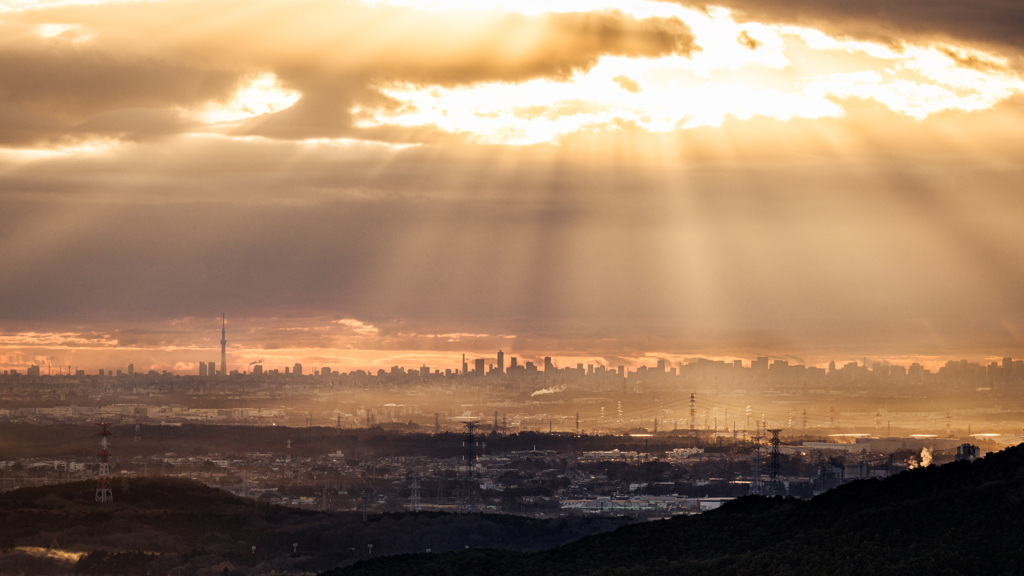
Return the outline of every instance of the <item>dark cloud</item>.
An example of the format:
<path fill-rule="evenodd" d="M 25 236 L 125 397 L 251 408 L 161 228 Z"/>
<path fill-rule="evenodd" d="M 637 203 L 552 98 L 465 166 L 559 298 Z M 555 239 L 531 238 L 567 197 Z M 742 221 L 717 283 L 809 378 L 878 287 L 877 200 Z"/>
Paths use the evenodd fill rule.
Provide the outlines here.
<path fill-rule="evenodd" d="M 240 73 L 189 65 L 171 60 L 135 56 L 130 54 L 116 55 L 84 46 L 16 48 L 0 47 L 0 98 L 4 103 L 56 118 L 81 121 L 93 115 L 114 110 L 137 108 L 163 108 L 194 105 L 213 100 L 224 100 L 234 92 L 240 79 Z"/>
<path fill-rule="evenodd" d="M 960 0 L 860 0 L 854 1 L 832 0 L 792 0 L 781 2 L 770 0 L 722 0 L 705 5 L 721 6 L 740 11 L 739 17 L 760 22 L 790 23 L 815 27 L 831 34 L 859 36 L 896 42 L 909 38 L 932 38 L 963 41 L 985 45 L 1000 45 L 1018 52 L 1024 47 L 1024 3 L 1011 0 L 978 0 L 967 2 Z M 678 3 L 692 5 L 696 3 L 684 0 Z"/>

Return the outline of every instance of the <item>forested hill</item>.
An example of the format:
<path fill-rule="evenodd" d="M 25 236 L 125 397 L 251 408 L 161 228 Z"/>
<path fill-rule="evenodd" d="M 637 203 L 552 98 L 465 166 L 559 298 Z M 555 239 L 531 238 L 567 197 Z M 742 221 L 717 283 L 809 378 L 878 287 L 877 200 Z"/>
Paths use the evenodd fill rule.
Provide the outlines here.
<path fill-rule="evenodd" d="M 457 576 L 499 576 L 550 575 L 554 576 L 765 575 L 987 575 L 1024 575 L 1024 445 L 997 452 L 973 463 L 963 462 L 907 471 L 885 480 L 856 481 L 807 501 L 776 498 L 744 497 L 703 515 L 629 526 L 547 551 L 531 553 L 483 550 L 444 554 L 418 554 L 371 560 L 331 572 L 327 576 Z"/>
<path fill-rule="evenodd" d="M 0 496 L 0 574 L 44 574 L 121 575 L 222 573 L 224 568 L 233 573 L 317 573 L 370 556 L 375 556 L 424 550 L 443 551 L 492 546 L 516 550 L 540 550 L 624 525 L 623 520 L 593 519 L 539 520 L 516 516 L 415 513 L 371 515 L 365 523 L 360 512 L 320 512 L 260 504 L 190 480 L 166 478 L 135 478 L 126 492 L 120 480 L 114 482 L 114 502 L 102 504 L 95 502 L 95 481 L 14 490 Z"/>

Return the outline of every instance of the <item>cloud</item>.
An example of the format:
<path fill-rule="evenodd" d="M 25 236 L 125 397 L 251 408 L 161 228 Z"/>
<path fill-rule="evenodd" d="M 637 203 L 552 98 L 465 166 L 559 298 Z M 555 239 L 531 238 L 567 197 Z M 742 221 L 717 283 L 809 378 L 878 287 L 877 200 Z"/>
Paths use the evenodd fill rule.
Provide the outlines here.
<path fill-rule="evenodd" d="M 752 37 L 751 37 L 747 31 L 743 29 L 737 38 L 737 41 L 744 46 L 752 50 L 755 50 L 763 44 Z"/>
<path fill-rule="evenodd" d="M 634 80 L 623 74 L 621 74 L 611 79 L 617 84 L 625 90 L 632 93 L 639 93 L 641 90 L 638 83 Z"/>
<path fill-rule="evenodd" d="M 389 105 L 376 89 L 381 80 L 454 85 L 488 81 L 521 81 L 541 77 L 562 79 L 593 66 L 602 56 L 649 57 L 690 54 L 697 49 L 690 29 L 677 18 L 638 18 L 616 11 L 542 14 L 534 16 L 478 10 L 422 11 L 409 7 L 315 0 L 291 1 L 263 0 L 243 5 L 222 0 L 217 2 L 102 3 L 85 6 L 54 6 L 9 13 L 0 28 L 14 40 L 0 48 L 0 101 L 11 110 L 2 144 L 13 145 L 72 141 L 84 134 L 140 139 L 197 129 L 187 113 L 226 104 L 247 82 L 270 75 L 299 97 L 276 108 L 253 93 L 248 104 L 235 105 L 236 119 L 289 109 L 236 128 L 235 134 L 259 134 L 282 138 L 337 136 L 350 132 L 353 105 Z M 57 28 L 50 22 L 70 22 Z"/>
<path fill-rule="evenodd" d="M 957 0 L 907 0 L 896 2 L 888 0 L 861 0 L 854 2 L 837 2 L 830 0 L 796 0 L 781 2 L 766 0 L 719 0 L 706 5 L 720 6 L 739 11 L 739 19 L 767 23 L 789 23 L 812 27 L 831 34 L 892 41 L 897 44 L 906 39 L 921 40 L 965 41 L 978 45 L 997 47 L 1019 54 L 1024 45 L 1024 7 L 1021 3 L 998 0 L 980 0 L 969 2 Z M 680 4 L 691 6 L 697 4 L 684 0 Z"/>
<path fill-rule="evenodd" d="M 737 23 L 721 12 L 692 13 L 667 3 L 642 4 L 650 15 L 610 9 L 520 12 L 456 7 L 440 9 L 318 1 L 55 4 L 4 14 L 0 87 L 0 322 L 11 357 L 45 357 L 50 346 L 87 351 L 105 368 L 144 349 L 155 366 L 216 359 L 219 313 L 228 311 L 230 340 L 240 356 L 266 353 L 280 365 L 315 357 L 353 364 L 377 352 L 380 363 L 410 358 L 451 358 L 455 351 L 506 349 L 528 359 L 559 350 L 564 357 L 643 358 L 647 351 L 661 355 L 829 351 L 910 355 L 957 349 L 1001 352 L 1019 347 L 1024 315 L 1020 298 L 1022 247 L 1020 183 L 1024 105 L 1013 57 L 954 42 L 932 16 L 892 44 L 841 41 L 844 10 L 861 14 L 854 24 L 880 38 L 903 29 L 857 9 L 802 2 L 796 11 L 736 0 L 768 21 Z M 809 29 L 769 25 L 813 17 L 837 38 Z"/>

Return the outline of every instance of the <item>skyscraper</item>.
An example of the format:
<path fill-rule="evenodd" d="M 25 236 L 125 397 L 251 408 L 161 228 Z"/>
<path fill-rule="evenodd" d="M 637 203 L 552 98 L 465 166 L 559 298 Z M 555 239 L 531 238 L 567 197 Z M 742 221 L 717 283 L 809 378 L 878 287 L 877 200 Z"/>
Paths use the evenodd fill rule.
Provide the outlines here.
<path fill-rule="evenodd" d="M 206 362 L 200 362 L 199 365 L 199 376 L 202 377 L 206 377 L 207 375 L 207 366 Z"/>
<path fill-rule="evenodd" d="M 226 363 L 226 317 L 222 312 L 222 328 L 221 351 L 221 374 L 225 376 L 228 375 L 228 371 Z"/>
<path fill-rule="evenodd" d="M 505 374 L 504 365 L 504 356 L 503 351 L 499 350 L 497 354 L 497 369 L 500 374 Z"/>

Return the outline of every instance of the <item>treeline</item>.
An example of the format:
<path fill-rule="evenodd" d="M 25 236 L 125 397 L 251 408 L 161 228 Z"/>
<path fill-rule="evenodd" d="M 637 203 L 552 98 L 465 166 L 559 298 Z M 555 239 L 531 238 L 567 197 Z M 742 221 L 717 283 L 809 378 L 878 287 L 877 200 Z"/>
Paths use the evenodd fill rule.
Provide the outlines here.
<path fill-rule="evenodd" d="M 458 457 L 465 453 L 466 434 L 460 432 L 426 433 L 406 433 L 379 428 L 338 430 L 328 427 L 291 428 L 279 426 L 235 426 L 188 424 L 179 426 L 142 425 L 140 443 L 132 442 L 134 423 L 111 425 L 113 452 L 117 457 L 156 456 L 171 452 L 180 456 L 219 454 L 273 453 L 284 454 L 289 438 L 294 456 L 305 457 L 341 451 L 349 458 L 429 456 L 435 458 Z M 610 435 L 577 436 L 565 433 L 522 432 L 505 436 L 494 433 L 478 434 L 478 450 L 484 453 L 502 454 L 514 451 L 551 450 L 563 453 L 605 450 L 613 450 L 658 453 L 697 445 L 699 439 L 683 434 L 667 434 L 646 438 Z M 93 424 L 64 424 L 38 425 L 18 423 L 0 423 L 0 459 L 54 457 L 96 457 L 99 427 Z M 707 447 L 707 452 L 724 451 L 728 448 Z"/>

